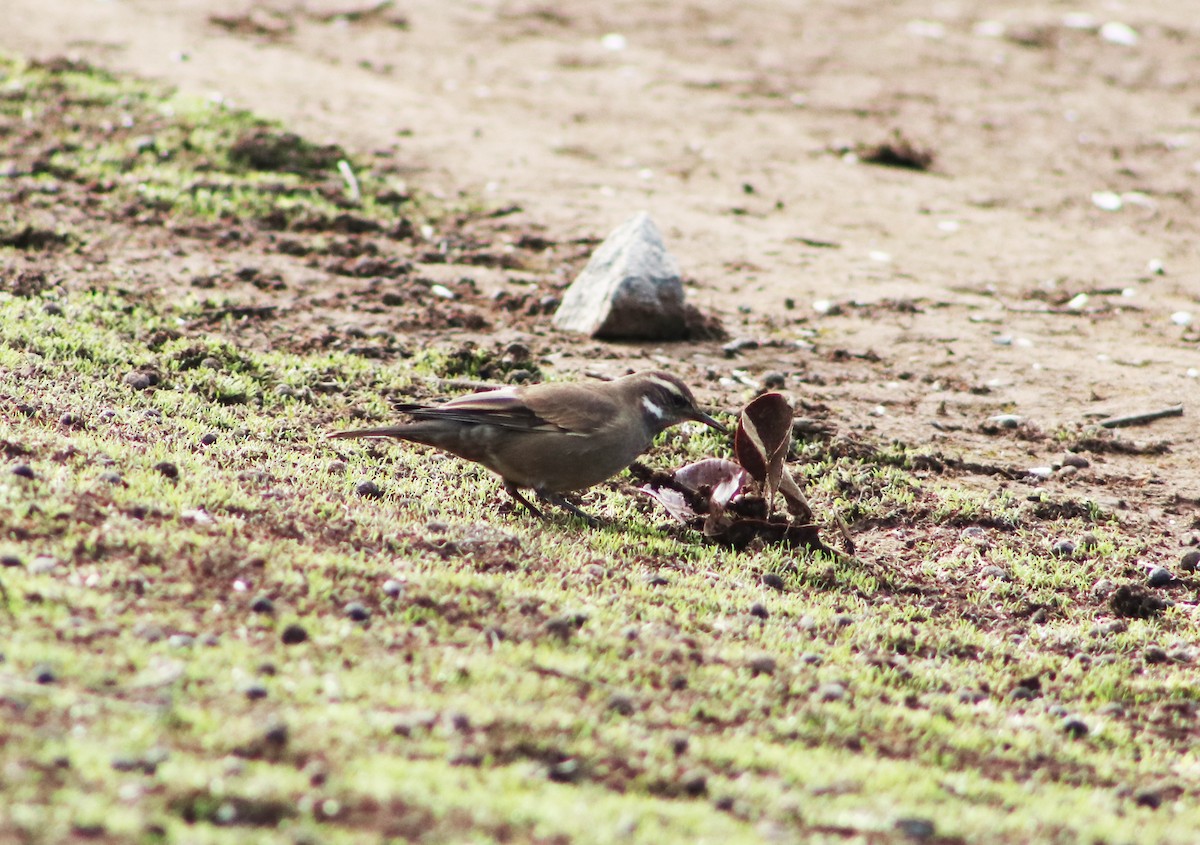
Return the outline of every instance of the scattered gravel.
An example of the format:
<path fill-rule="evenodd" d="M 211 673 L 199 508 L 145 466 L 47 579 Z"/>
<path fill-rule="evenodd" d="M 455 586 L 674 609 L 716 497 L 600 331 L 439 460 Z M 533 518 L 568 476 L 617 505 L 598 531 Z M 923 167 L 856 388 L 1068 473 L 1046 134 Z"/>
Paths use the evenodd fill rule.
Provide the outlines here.
<path fill-rule="evenodd" d="M 251 602 L 250 609 L 253 613 L 268 614 L 272 614 L 276 610 L 272 599 L 265 595 L 259 595 Z"/>
<path fill-rule="evenodd" d="M 27 464 L 16 464 L 11 467 L 12 474 L 18 477 L 29 479 L 33 479 L 36 478 L 36 472 Z"/>
<path fill-rule="evenodd" d="M 1186 572 L 1195 571 L 1200 568 L 1200 550 L 1193 549 L 1184 553 L 1180 560 L 1180 569 Z"/>
<path fill-rule="evenodd" d="M 383 584 L 382 589 L 385 594 L 392 598 L 396 598 L 403 594 L 405 590 L 405 583 L 396 579 L 389 579 Z"/>
<path fill-rule="evenodd" d="M 355 601 L 347 603 L 344 610 L 345 615 L 353 621 L 360 622 L 367 621 L 370 617 L 370 612 L 366 606 L 359 602 Z"/>

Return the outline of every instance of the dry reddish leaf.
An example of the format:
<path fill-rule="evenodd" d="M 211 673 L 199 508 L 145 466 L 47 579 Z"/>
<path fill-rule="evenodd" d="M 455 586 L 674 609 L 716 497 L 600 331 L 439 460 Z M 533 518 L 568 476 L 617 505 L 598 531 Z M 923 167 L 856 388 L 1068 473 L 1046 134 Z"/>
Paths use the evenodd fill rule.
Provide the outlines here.
<path fill-rule="evenodd" d="M 792 406 L 781 393 L 772 392 L 761 395 L 748 404 L 741 413 L 734 441 L 734 450 L 736 459 L 756 481 L 763 485 L 768 504 L 772 502 L 784 471 L 784 464 L 791 442 Z"/>

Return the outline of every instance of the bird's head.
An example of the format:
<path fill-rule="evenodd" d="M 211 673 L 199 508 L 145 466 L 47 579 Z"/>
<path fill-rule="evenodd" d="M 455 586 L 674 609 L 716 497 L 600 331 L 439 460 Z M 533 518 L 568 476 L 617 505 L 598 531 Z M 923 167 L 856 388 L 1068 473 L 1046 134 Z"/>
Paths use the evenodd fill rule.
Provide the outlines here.
<path fill-rule="evenodd" d="M 686 384 L 672 374 L 656 371 L 631 374 L 620 380 L 628 390 L 628 396 L 642 415 L 648 430 L 658 432 L 685 421 L 695 421 L 700 422 L 725 434 L 726 428 L 698 407 L 693 394 Z"/>

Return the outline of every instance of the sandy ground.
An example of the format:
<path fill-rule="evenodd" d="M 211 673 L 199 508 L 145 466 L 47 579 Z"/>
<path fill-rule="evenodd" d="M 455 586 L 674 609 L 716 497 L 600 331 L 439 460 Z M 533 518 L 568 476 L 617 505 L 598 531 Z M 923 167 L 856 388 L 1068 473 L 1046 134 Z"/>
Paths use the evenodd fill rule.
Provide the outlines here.
<path fill-rule="evenodd" d="M 462 192 L 522 210 L 505 218 L 510 231 L 541 231 L 557 241 L 601 237 L 638 209 L 650 210 L 691 280 L 693 302 L 720 315 L 731 334 L 764 342 L 727 360 L 714 346 L 615 347 L 635 363 L 654 353 L 715 371 L 784 372 L 793 394 L 847 431 L 920 444 L 1020 467 L 1053 462 L 1062 452 L 1054 437 L 1041 441 L 984 434 L 979 424 L 995 413 L 1014 412 L 1044 432 L 1073 431 L 1094 418 L 1184 404 L 1186 413 L 1122 435 L 1133 442 L 1166 441 L 1165 455 L 1094 454 L 1092 470 L 1071 481 L 1077 494 L 1126 498 L 1136 490 L 1155 530 L 1173 539 L 1196 525 L 1200 456 L 1192 415 L 1200 388 L 1200 214 L 1200 24 L 1188 0 L 1129 3 L 840 2 L 664 3 L 408 2 L 379 6 L 357 0 L 257 3 L 210 0 L 8 0 L 0 49 L 36 57 L 73 56 L 224 99 L 284 121 L 302 134 L 361 151 L 387 150 L 404 162 L 414 183 L 452 197 Z M 899 137 L 934 157 L 926 172 L 863 162 L 870 149 Z"/>

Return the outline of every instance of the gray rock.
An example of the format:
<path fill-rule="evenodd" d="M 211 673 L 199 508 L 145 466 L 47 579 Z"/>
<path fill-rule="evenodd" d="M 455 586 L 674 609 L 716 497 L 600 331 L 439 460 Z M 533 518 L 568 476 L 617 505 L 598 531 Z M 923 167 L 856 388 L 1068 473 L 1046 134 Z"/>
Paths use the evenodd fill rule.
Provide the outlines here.
<path fill-rule="evenodd" d="M 1173 583 L 1174 577 L 1171 572 L 1163 567 L 1154 567 L 1148 571 L 1147 580 L 1148 585 L 1152 587 L 1162 587 L 1167 586 Z"/>
<path fill-rule="evenodd" d="M 664 340 L 679 339 L 687 334 L 687 325 L 681 272 L 677 261 L 667 250 L 659 230 L 646 212 L 641 212 L 617 228 L 594 252 L 587 266 L 567 290 L 553 320 L 556 328 L 586 334 L 596 338 Z"/>

